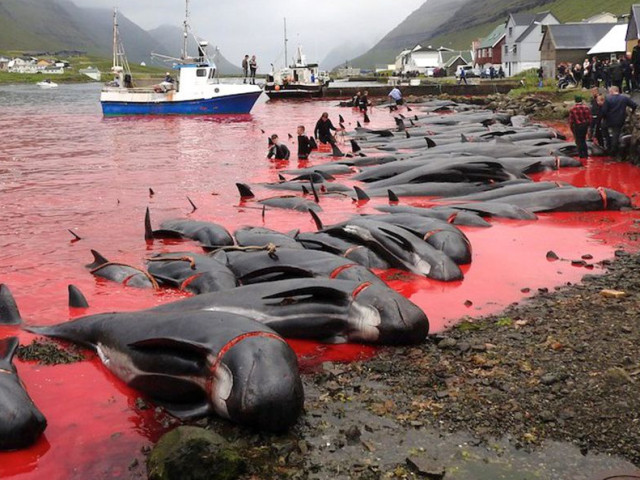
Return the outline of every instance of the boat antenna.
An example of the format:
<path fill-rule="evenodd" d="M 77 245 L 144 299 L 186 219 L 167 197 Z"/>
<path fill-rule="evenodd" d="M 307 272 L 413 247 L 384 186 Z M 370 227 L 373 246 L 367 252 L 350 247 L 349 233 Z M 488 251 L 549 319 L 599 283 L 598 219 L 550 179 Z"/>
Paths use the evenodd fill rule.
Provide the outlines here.
<path fill-rule="evenodd" d="M 284 53 L 285 63 L 284 67 L 286 68 L 288 67 L 287 63 L 288 61 L 287 44 L 288 40 L 287 35 L 286 20 L 286 16 L 284 19 Z"/>
<path fill-rule="evenodd" d="M 186 0 L 185 15 L 184 25 L 183 40 L 182 59 L 186 61 L 187 55 L 187 47 L 189 31 L 189 0 Z"/>

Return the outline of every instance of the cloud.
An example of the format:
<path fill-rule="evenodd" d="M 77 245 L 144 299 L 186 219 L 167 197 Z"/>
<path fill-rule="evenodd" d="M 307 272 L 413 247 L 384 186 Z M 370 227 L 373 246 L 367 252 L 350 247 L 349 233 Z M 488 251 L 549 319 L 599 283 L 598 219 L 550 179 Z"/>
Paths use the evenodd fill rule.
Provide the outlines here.
<path fill-rule="evenodd" d="M 347 42 L 374 44 L 426 0 L 237 0 L 230 2 L 211 2 L 207 0 L 190 0 L 191 25 L 197 34 L 219 47 L 224 55 L 232 62 L 239 63 L 244 53 L 257 54 L 261 71 L 267 71 L 270 63 L 283 61 L 284 42 L 283 37 L 283 20 L 286 16 L 289 42 L 289 57 L 291 58 L 298 44 L 302 44 L 309 60 L 320 61 L 334 48 Z M 78 6 L 111 8 L 116 5 L 122 14 L 147 30 L 164 24 L 181 25 L 184 17 L 185 2 L 180 0 L 73 0 Z"/>

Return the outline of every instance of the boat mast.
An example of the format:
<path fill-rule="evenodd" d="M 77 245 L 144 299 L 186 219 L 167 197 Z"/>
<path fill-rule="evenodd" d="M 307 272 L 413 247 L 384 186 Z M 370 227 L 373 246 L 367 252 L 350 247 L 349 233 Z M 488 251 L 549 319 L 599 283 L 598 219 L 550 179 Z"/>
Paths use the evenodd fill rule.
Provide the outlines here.
<path fill-rule="evenodd" d="M 289 67 L 288 66 L 288 61 L 287 44 L 288 40 L 287 37 L 286 20 L 286 16 L 284 19 L 284 44 L 285 68 Z"/>
<path fill-rule="evenodd" d="M 189 19 L 189 0 L 186 0 L 185 16 L 184 25 L 183 40 L 182 59 L 185 60 L 187 59 L 187 45 L 188 41 Z"/>
<path fill-rule="evenodd" d="M 118 49 L 117 32 L 118 28 L 117 19 L 117 8 L 114 8 L 113 19 L 113 60 L 112 67 L 116 67 L 120 65 L 118 65 Z"/>

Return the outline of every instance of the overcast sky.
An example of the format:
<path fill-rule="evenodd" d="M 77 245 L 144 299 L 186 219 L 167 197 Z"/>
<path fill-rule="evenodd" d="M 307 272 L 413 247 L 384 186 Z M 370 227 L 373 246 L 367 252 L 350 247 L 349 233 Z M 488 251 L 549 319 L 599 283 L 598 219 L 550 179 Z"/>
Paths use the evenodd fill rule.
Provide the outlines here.
<path fill-rule="evenodd" d="M 191 24 L 196 34 L 208 40 L 211 45 L 219 46 L 224 56 L 232 62 L 239 64 L 244 54 L 257 54 L 260 71 L 268 71 L 270 62 L 282 62 L 284 49 L 283 32 L 283 18 L 287 18 L 287 29 L 289 41 L 289 57 L 291 58 L 297 44 L 301 43 L 309 61 L 322 61 L 332 48 L 346 43 L 365 43 L 372 46 L 422 4 L 425 0 L 217 0 L 190 0 Z M 164 24 L 181 25 L 184 17 L 185 0 L 73 0 L 78 6 L 111 8 L 118 7 L 121 13 L 145 29 L 151 29 Z"/>

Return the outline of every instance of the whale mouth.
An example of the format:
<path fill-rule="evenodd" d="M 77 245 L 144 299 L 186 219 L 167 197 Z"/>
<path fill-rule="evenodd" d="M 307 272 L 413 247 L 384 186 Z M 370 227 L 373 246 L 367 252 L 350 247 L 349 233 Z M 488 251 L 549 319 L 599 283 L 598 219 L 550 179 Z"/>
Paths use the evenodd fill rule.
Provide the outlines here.
<path fill-rule="evenodd" d="M 234 385 L 233 376 L 229 368 L 224 363 L 220 363 L 214 371 L 213 386 L 211 393 L 211 401 L 216 413 L 225 418 L 230 418 L 227 403 L 232 391 Z"/>
<path fill-rule="evenodd" d="M 350 340 L 360 341 L 369 343 L 378 341 L 380 337 L 380 327 L 382 320 L 380 313 L 377 309 L 370 306 L 361 306 L 354 303 L 354 308 L 356 311 L 351 322 L 351 331 L 348 336 Z"/>

